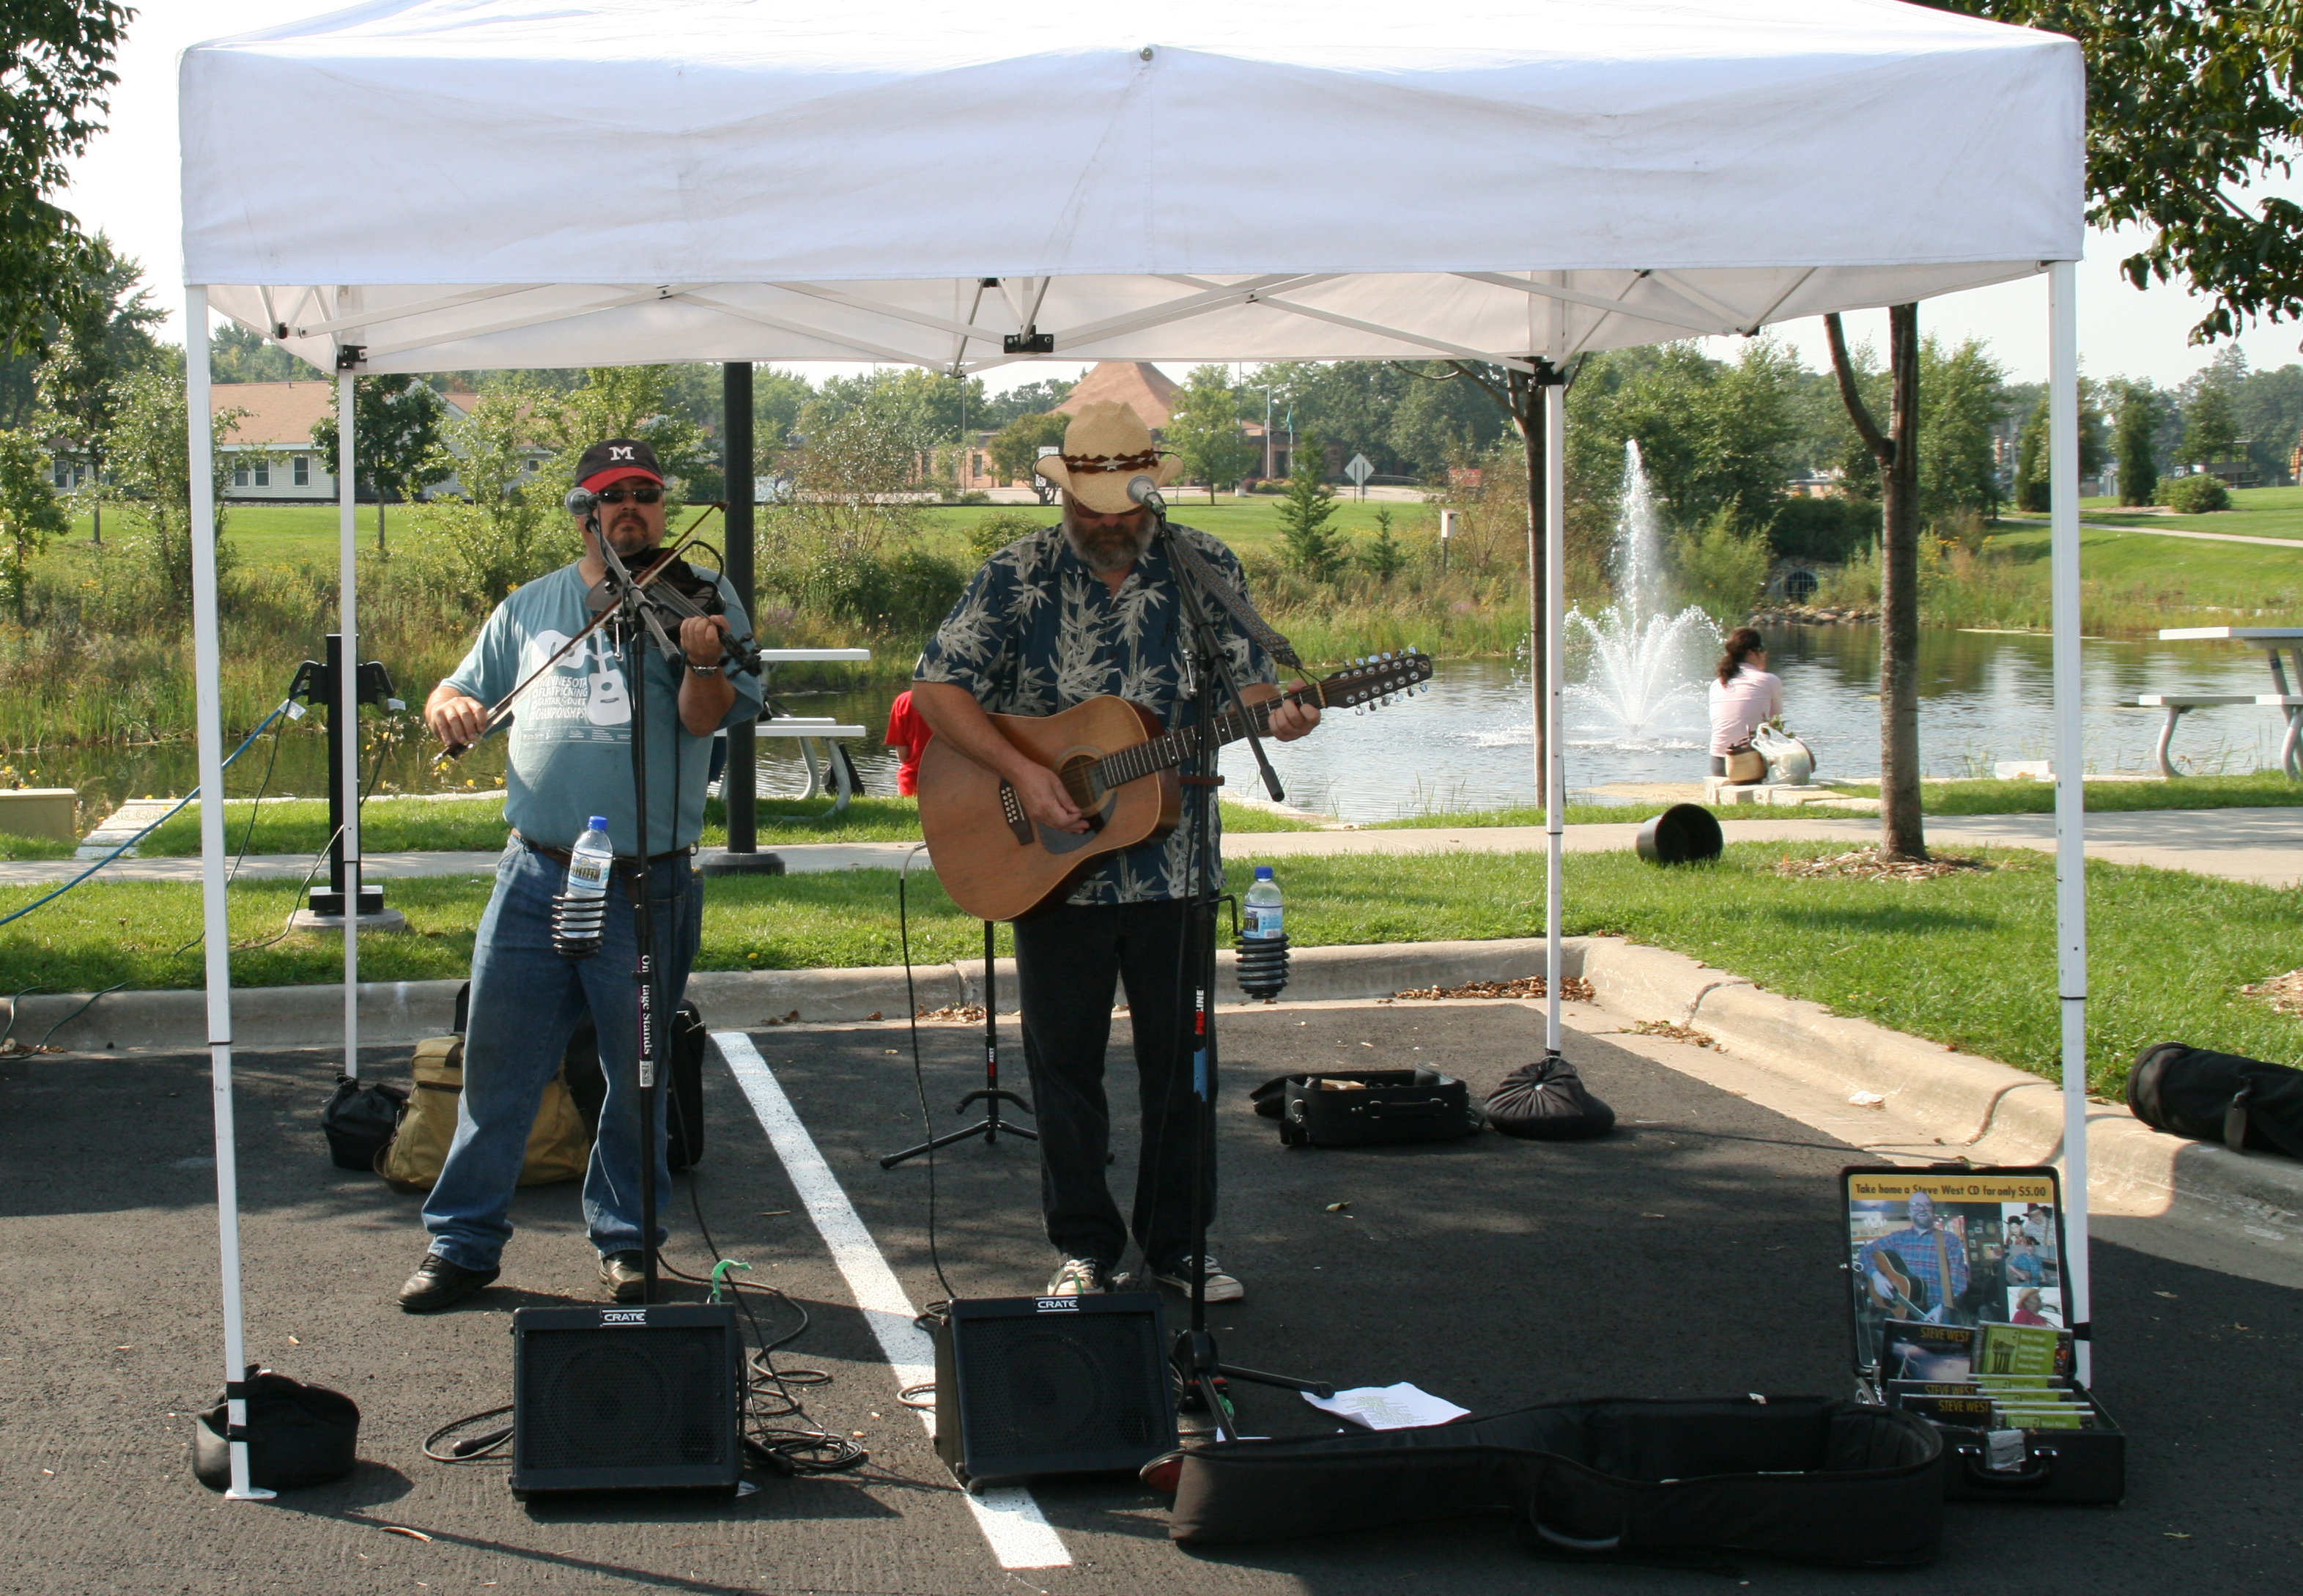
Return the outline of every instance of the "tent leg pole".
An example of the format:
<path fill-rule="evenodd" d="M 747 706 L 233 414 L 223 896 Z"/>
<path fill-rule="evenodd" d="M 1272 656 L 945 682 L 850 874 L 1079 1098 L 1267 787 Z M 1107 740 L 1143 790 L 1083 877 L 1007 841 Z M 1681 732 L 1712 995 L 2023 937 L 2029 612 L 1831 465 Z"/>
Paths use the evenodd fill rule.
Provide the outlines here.
<path fill-rule="evenodd" d="M 2085 880 L 2079 478 L 2078 340 L 2075 264 L 2057 261 L 2049 267 L 2052 668 L 2056 731 L 2054 762 L 2055 791 L 2057 983 L 2060 1009 L 2067 1255 L 2063 1262 L 2066 1323 L 2076 1329 L 2091 1323 L 2088 1245 L 2086 883 Z M 2076 1344 L 2078 1379 L 2092 1383 L 2091 1343 L 2083 1330 Z"/>
<path fill-rule="evenodd" d="M 204 286 L 187 286 L 186 389 L 190 480 L 188 537 L 192 576 L 205 974 L 211 1068 L 230 1468 L 229 1500 L 266 1500 L 274 1493 L 251 1486 L 246 1439 L 247 1412 L 232 1062 L 229 927 L 226 908 L 218 603 L 215 538 L 212 419 L 210 400 L 207 297 Z"/>
<path fill-rule="evenodd" d="M 356 455 L 355 374 L 348 368 L 338 373 L 337 388 L 341 640 L 336 705 L 332 712 L 340 729 L 344 796 L 342 846 L 342 858 L 344 1057 L 342 1074 L 359 1079 L 359 922 L 362 891 L 359 837 L 360 744 L 358 714 L 359 676 L 357 621 L 357 558 L 354 487 Z"/>
<path fill-rule="evenodd" d="M 1561 1053 L 1562 1033 L 1565 766 L 1563 747 L 1565 443 L 1565 385 L 1547 362 L 1543 374 L 1543 423 L 1545 434 L 1545 603 L 1543 618 L 1545 749 L 1544 792 L 1547 808 L 1547 1051 L 1553 1057 Z"/>

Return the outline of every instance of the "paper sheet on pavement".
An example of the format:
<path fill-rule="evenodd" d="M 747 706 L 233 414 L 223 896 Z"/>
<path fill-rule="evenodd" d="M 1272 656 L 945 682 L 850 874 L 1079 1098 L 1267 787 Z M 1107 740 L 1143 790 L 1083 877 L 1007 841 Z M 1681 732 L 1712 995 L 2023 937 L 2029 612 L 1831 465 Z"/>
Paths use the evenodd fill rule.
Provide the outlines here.
<path fill-rule="evenodd" d="M 1471 1411 L 1424 1391 L 1409 1382 L 1399 1382 L 1386 1388 L 1366 1387 L 1338 1391 L 1329 1399 L 1304 1393 L 1304 1399 L 1313 1406 L 1374 1430 L 1388 1430 L 1439 1424 L 1464 1416 Z"/>

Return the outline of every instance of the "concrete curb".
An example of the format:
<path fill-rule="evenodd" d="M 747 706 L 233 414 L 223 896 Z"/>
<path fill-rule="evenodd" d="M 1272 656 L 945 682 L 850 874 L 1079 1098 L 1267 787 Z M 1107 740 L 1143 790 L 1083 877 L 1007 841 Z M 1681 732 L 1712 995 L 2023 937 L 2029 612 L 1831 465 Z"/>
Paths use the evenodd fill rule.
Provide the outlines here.
<path fill-rule="evenodd" d="M 1681 955 L 1612 938 L 1568 939 L 1563 973 L 1590 979 L 1607 1014 L 1699 1026 L 1735 1058 L 1801 1085 L 1839 1094 L 1875 1092 L 1943 1140 L 1945 1153 L 1999 1165 L 2053 1161 L 2062 1155 L 2063 1105 L 2059 1088 L 2040 1077 L 1765 991 L 1748 980 Z M 2090 1193 L 2129 1208 L 2164 1212 L 2180 1207 L 2271 1238 L 2303 1240 L 2303 1166 L 2158 1134 L 2116 1104 L 2092 1104 L 2088 1126 Z M 1301 1002 L 1369 1000 L 1412 988 L 1511 979 L 1541 971 L 1544 943 L 1539 939 L 1312 948 L 1294 952 L 1288 998 Z M 717 1028 L 757 1029 L 796 1014 L 803 1023 L 853 1022 L 907 1013 L 902 967 L 857 968 L 695 973 L 688 989 Z M 35 1042 L 61 1020 L 51 1043 L 76 1052 L 193 1051 L 208 1043 L 203 994 L 183 992 L 112 993 L 74 1016 L 86 996 L 28 996 L 16 1014 L 0 1008 L 21 1041 Z M 325 1047 L 342 1039 L 338 987 L 240 989 L 232 995 L 232 1043 L 249 1050 Z M 362 984 L 359 1012 L 363 1044 L 402 1046 L 450 1029 L 458 982 Z M 914 966 L 913 993 L 925 1009 L 981 1002 L 981 964 L 965 961 Z M 1016 978 L 1012 959 L 996 965 L 1003 1009 L 1012 1006 Z M 1220 992 L 1231 1001 L 1233 954 L 1219 954 Z"/>
<path fill-rule="evenodd" d="M 1540 939 L 1316 948 L 1295 950 L 1288 995 L 1301 1001 L 1380 998 L 1407 988 L 1511 978 L 1542 967 Z M 905 971 L 900 966 L 784 971 L 698 971 L 687 989 L 717 1028 L 759 1028 L 797 1012 L 804 1023 L 835 1023 L 906 1015 Z M 0 998 L 0 1026 L 13 1021 L 17 1040 L 36 1043 L 55 1026 L 50 1044 L 75 1052 L 191 1051 L 209 1043 L 204 993 L 187 991 L 114 992 L 90 1002 L 86 994 L 29 995 L 14 1011 Z M 257 1049 L 325 1047 L 342 1043 L 342 1008 L 340 986 L 241 988 L 232 993 L 232 1041 L 236 1047 Z M 359 1018 L 362 1045 L 404 1045 L 449 1031 L 460 981 L 439 980 L 359 985 Z M 915 965 L 912 987 L 920 1007 L 930 1009 L 981 1001 L 981 961 Z M 1012 1007 L 1017 980 L 1012 958 L 994 967 L 1003 1007 Z M 1227 950 L 1219 953 L 1219 976 L 1225 1001 L 1237 999 L 1229 979 L 1235 956 Z"/>
<path fill-rule="evenodd" d="M 1997 1165 L 2061 1161 L 2064 1109 L 2060 1087 L 2040 1077 L 1762 990 L 1751 982 L 1678 954 L 1607 938 L 1584 942 L 1580 967 L 1608 1011 L 1698 1026 L 1741 1060 L 1808 1086 L 1839 1094 L 1877 1093 L 1902 1114 L 1943 1137 L 1945 1154 Z M 2092 1102 L 2087 1127 L 2090 1195 L 2130 1209 L 2164 1212 L 2181 1207 L 2209 1221 L 2233 1222 L 2268 1239 L 2303 1240 L 2303 1166 L 2274 1156 L 2240 1156 L 2222 1147 L 2157 1133 L 2120 1104 Z"/>

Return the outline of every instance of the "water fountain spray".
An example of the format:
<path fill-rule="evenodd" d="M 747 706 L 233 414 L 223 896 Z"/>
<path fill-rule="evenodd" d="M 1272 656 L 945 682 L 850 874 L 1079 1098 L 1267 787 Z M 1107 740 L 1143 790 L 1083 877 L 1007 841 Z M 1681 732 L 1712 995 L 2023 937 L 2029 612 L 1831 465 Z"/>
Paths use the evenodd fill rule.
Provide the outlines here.
<path fill-rule="evenodd" d="M 1720 646 L 1719 629 L 1699 606 L 1690 605 L 1671 615 L 1664 612 L 1661 526 L 1654 492 L 1636 440 L 1628 440 L 1620 499 L 1622 511 L 1610 563 L 1615 602 L 1591 614 L 1576 606 L 1565 617 L 1571 649 L 1589 661 L 1583 680 L 1565 686 L 1566 702 L 1589 720 L 1577 730 L 1599 732 L 1600 740 L 1619 747 L 1660 747 L 1659 733 L 1702 722 L 1705 654 Z"/>

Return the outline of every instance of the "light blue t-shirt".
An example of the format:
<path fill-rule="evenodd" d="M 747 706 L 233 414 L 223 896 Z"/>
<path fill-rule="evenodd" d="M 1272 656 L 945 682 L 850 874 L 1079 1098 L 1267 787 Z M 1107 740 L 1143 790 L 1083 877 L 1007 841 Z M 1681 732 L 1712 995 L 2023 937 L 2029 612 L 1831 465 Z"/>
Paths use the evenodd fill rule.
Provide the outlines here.
<path fill-rule="evenodd" d="M 594 814 L 608 817 L 610 840 L 618 855 L 656 854 L 695 844 L 700 835 L 713 738 L 695 736 L 679 722 L 678 695 L 688 667 L 666 661 L 649 638 L 645 670 L 650 833 L 645 849 L 638 846 L 630 748 L 631 708 L 627 678 L 629 653 L 612 647 L 603 627 L 575 648 L 525 693 L 513 707 L 506 785 L 505 819 L 527 839 L 565 849 L 572 846 Z M 446 682 L 486 705 L 494 704 L 590 621 L 586 581 L 573 564 L 516 588 L 492 612 L 471 651 Z M 763 700 L 759 679 L 740 672 L 732 678 L 737 697 L 720 725 L 730 725 L 758 714 Z M 750 624 L 723 577 L 719 581 L 731 637 L 747 638 Z"/>

